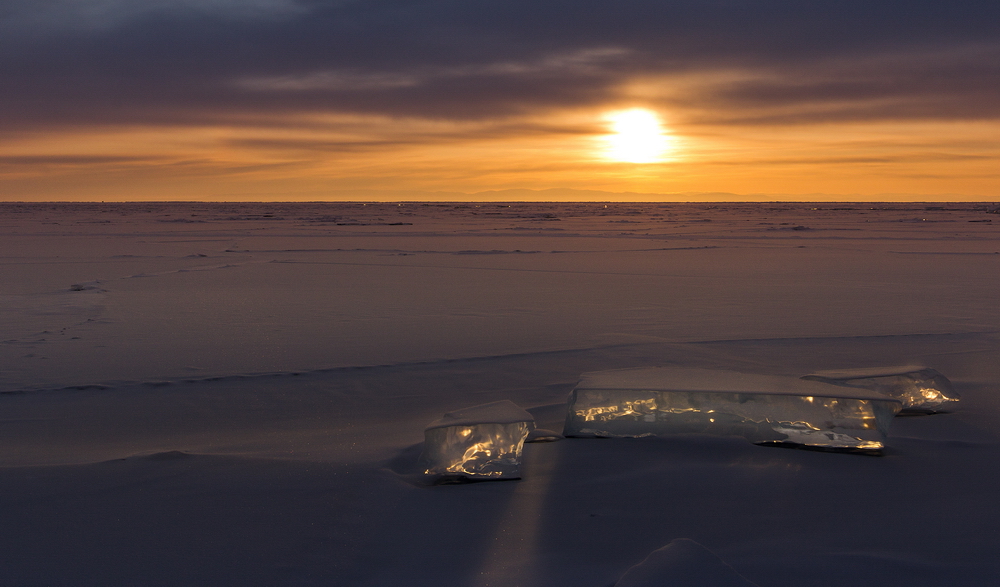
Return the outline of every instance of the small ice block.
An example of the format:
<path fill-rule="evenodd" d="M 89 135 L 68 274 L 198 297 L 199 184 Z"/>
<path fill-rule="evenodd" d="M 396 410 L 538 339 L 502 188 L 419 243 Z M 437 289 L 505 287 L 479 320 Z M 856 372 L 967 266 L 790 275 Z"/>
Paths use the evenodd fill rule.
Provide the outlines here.
<path fill-rule="evenodd" d="M 949 380 L 936 370 L 919 365 L 908 366 L 819 371 L 803 377 L 801 379 L 824 382 L 831 384 L 872 390 L 900 400 L 903 406 L 903 412 L 914 413 L 930 413 L 942 411 L 950 407 L 960 399 Z"/>
<path fill-rule="evenodd" d="M 675 368 L 641 368 L 585 373 L 570 396 L 564 435 L 568 437 L 635 437 L 690 433 L 742 436 L 757 444 L 795 445 L 821 449 L 881 453 L 891 420 L 901 408 L 901 401 L 867 390 L 802 380 L 797 378 L 748 374 L 727 371 Z"/>
<path fill-rule="evenodd" d="M 532 415 L 507 399 L 447 413 L 440 419 L 430 424 L 425 430 L 425 444 L 420 459 L 421 465 L 426 475 L 446 477 L 463 477 L 473 479 L 519 479 L 523 445 L 528 434 L 534 427 L 534 419 Z"/>

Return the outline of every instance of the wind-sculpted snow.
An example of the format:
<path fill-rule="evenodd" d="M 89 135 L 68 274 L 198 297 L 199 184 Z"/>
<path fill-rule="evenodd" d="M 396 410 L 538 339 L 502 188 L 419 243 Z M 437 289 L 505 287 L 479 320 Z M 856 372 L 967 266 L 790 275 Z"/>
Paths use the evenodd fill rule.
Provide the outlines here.
<path fill-rule="evenodd" d="M 738 573 L 728 564 L 702 545 L 690 539 L 678 538 L 663 547 L 652 552 L 640 563 L 630 568 L 613 587 L 758 587 Z"/>

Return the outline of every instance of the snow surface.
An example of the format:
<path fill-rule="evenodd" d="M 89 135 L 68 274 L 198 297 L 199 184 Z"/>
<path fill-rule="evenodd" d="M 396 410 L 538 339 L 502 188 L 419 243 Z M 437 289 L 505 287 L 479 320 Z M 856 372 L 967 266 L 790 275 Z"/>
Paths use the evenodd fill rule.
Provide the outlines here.
<path fill-rule="evenodd" d="M 1000 217 L 975 204 L 607 204 L 421 204 L 0 204 L 0 395 L 0 585 L 94 586 L 421 585 L 611 587 L 652 552 L 679 538 L 696 541 L 760 587 L 924 587 L 989 585 L 1000 573 L 996 488 L 1000 483 Z M 566 398 L 583 372 L 662 365 L 791 376 L 845 366 L 861 368 L 921 363 L 948 375 L 963 398 L 953 413 L 895 419 L 884 457 L 772 449 L 705 435 L 525 444 L 521 481 L 431 486 L 416 481 L 425 425 L 457 407 L 509 400 L 531 412 L 539 428 L 561 430 Z"/>
<path fill-rule="evenodd" d="M 689 539 L 680 538 L 672 541 L 667 545 L 654 551 L 639 564 L 629 569 L 614 587 L 756 587 L 752 583 L 740 575 L 716 555 L 698 543 Z"/>

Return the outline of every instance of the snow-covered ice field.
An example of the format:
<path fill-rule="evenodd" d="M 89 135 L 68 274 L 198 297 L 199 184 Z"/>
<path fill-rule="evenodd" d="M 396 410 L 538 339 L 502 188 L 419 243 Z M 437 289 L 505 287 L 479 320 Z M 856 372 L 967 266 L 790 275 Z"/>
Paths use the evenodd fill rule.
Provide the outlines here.
<path fill-rule="evenodd" d="M 1000 576 L 1000 271 L 1000 216 L 993 204 L 203 204 L 5 204 L 0 208 L 0 585 L 8 586 L 433 586 L 611 587 L 647 555 L 679 538 L 701 545 L 759 587 L 983 586 Z M 539 427 L 561 430 L 567 397 L 582 372 L 634 367 L 679 366 L 798 376 L 818 370 L 912 364 L 932 366 L 950 378 L 963 399 L 953 413 L 895 418 L 883 457 L 759 447 L 740 439 L 693 435 L 634 439 L 574 439 L 526 445 L 520 481 L 431 486 L 421 482 L 417 467 L 425 426 L 448 411 L 507 398 L 533 414 Z M 695 577 L 708 556 L 655 570 L 665 577 Z"/>

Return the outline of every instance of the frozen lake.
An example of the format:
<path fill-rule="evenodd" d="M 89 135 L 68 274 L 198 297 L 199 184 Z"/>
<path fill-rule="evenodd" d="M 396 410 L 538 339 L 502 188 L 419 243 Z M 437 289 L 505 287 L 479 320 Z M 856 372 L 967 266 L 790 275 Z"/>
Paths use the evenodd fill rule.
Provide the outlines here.
<path fill-rule="evenodd" d="M 465 585 L 609 587 L 651 552 L 679 538 L 693 539 L 758 586 L 982 586 L 999 575 L 995 487 L 1000 480 L 1000 215 L 987 204 L 336 204 L 22 204 L 0 203 L 0 475 L 3 485 L 0 585 Z M 429 487 L 414 476 L 425 425 L 451 410 L 506 399 L 528 409 L 543 428 L 561 429 L 567 395 L 583 371 L 669 365 L 797 376 L 821 370 L 921 363 L 948 375 L 963 399 L 954 413 L 895 418 L 882 458 L 761 447 L 732 438 L 576 439 L 526 446 L 522 481 Z"/>

